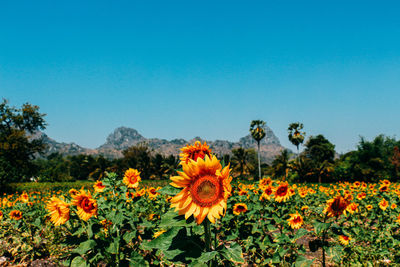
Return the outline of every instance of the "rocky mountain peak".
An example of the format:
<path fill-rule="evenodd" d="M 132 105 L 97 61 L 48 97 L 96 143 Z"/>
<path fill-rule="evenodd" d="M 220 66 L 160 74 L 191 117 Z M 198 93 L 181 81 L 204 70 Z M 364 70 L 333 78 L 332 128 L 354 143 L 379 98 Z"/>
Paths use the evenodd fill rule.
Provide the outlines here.
<path fill-rule="evenodd" d="M 114 132 L 109 135 L 106 140 L 106 143 L 99 147 L 100 148 L 107 148 L 111 147 L 119 150 L 123 150 L 138 143 L 148 140 L 141 135 L 140 135 L 138 131 L 132 128 L 124 127 L 119 127 L 114 130 Z"/>

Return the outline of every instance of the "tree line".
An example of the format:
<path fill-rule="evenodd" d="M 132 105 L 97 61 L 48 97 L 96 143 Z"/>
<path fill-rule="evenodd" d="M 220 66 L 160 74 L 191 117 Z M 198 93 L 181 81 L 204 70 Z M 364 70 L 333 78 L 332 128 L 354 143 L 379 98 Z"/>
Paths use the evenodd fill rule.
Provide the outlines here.
<path fill-rule="evenodd" d="M 265 127 L 266 123 L 260 120 L 255 120 L 250 123 L 250 132 L 257 143 L 258 152 L 254 149 L 234 148 L 231 154 L 218 156 L 226 163 L 230 163 L 234 176 L 243 180 L 271 176 L 276 179 L 282 179 L 297 182 L 309 182 L 360 181 L 376 181 L 380 179 L 386 179 L 397 180 L 400 172 L 400 141 L 383 135 L 379 135 L 371 141 L 361 138 L 355 150 L 339 156 L 335 151 L 335 146 L 321 134 L 310 136 L 307 140 L 303 124 L 298 122 L 290 124 L 288 128 L 288 139 L 296 148 L 296 154 L 287 149 L 283 150 L 269 165 L 260 161 L 260 142 L 265 136 Z M 9 105 L 7 99 L 0 103 L 0 184 L 33 180 L 48 181 L 65 181 L 94 179 L 101 179 L 108 172 L 115 172 L 121 174 L 128 168 L 135 168 L 139 170 L 143 179 L 168 179 L 179 167 L 179 158 L 173 155 L 167 156 L 154 152 L 145 144 L 138 144 L 123 151 L 123 157 L 118 159 L 108 159 L 102 156 L 83 155 L 67 156 L 55 153 L 44 158 L 38 156 L 45 150 L 45 144 L 39 139 L 30 138 L 35 132 L 45 129 L 47 125 L 44 119 L 45 115 L 39 112 L 39 107 L 28 103 L 24 104 L 18 109 Z M 305 148 L 300 153 L 300 147 Z"/>

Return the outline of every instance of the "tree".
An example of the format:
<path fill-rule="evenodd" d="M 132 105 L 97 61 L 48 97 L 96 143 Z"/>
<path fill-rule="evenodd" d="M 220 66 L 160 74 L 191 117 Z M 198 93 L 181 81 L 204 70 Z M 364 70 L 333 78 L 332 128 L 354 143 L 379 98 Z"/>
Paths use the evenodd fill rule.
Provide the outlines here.
<path fill-rule="evenodd" d="M 297 154 L 299 157 L 299 144 L 300 146 L 303 142 L 305 137 L 305 132 L 300 131 L 304 128 L 302 127 L 304 127 L 302 123 L 298 122 L 294 123 L 291 123 L 288 128 L 288 138 L 291 143 L 296 146 L 297 150 Z"/>
<path fill-rule="evenodd" d="M 398 174 L 400 166 L 400 150 L 398 146 L 395 146 L 393 150 L 393 154 L 390 161 L 393 165 L 395 169 L 394 168 L 395 174 L 395 176 L 398 176 Z"/>
<path fill-rule="evenodd" d="M 304 156 L 311 161 L 313 167 L 313 171 L 314 175 L 318 178 L 318 182 L 321 183 L 323 178 L 330 174 L 333 170 L 333 166 L 335 154 L 335 146 L 327 140 L 322 134 L 315 136 L 311 136 L 305 145 Z"/>
<path fill-rule="evenodd" d="M 394 159 L 396 159 L 395 154 L 395 146 L 400 147 L 400 141 L 397 141 L 393 138 L 386 137 L 383 135 L 379 135 L 369 142 L 362 137 L 357 147 L 357 150 L 347 154 L 345 158 L 337 164 L 342 167 L 345 162 L 348 167 L 346 172 L 349 176 L 348 179 L 353 179 L 368 181 L 374 181 L 385 178 L 392 178 L 398 175 L 397 174 L 396 165 Z"/>
<path fill-rule="evenodd" d="M 238 148 L 232 149 L 232 155 L 233 153 L 232 160 L 233 170 L 237 172 L 239 172 L 239 176 L 242 177 L 246 172 L 251 170 L 252 169 L 252 165 L 250 163 L 250 154 L 249 150 L 244 149 L 240 147 L 241 148 Z"/>
<path fill-rule="evenodd" d="M 122 152 L 122 153 L 124 157 L 122 160 L 123 164 L 123 167 L 126 169 L 130 168 L 134 168 L 141 172 L 140 176 L 144 179 L 149 179 L 151 174 L 151 156 L 149 147 L 145 144 L 144 143 L 140 143 L 140 144 L 135 145 L 128 148 Z"/>
<path fill-rule="evenodd" d="M 305 149 L 304 152 L 307 157 L 314 161 L 319 162 L 327 161 L 333 163 L 335 154 L 335 145 L 334 145 L 327 140 L 323 135 L 319 134 L 319 135 L 310 137 L 305 145 Z"/>
<path fill-rule="evenodd" d="M 41 153 L 45 147 L 41 139 L 36 139 L 32 138 L 32 135 L 39 130 L 44 130 L 46 126 L 44 118 L 45 114 L 39 113 L 39 107 L 28 103 L 22 105 L 20 109 L 14 107 L 10 107 L 7 100 L 3 99 L 3 101 L 0 105 L 0 184 L 13 181 L 26 180 L 36 173 L 36 168 L 33 162 L 36 153 Z"/>
<path fill-rule="evenodd" d="M 258 163 L 259 179 L 261 179 L 261 171 L 260 152 L 260 144 L 261 140 L 265 137 L 266 134 L 265 129 L 265 122 L 261 120 L 253 120 L 250 125 L 250 132 L 254 140 L 256 140 L 257 144 L 258 151 L 257 156 L 258 154 Z"/>
<path fill-rule="evenodd" d="M 289 150 L 285 149 L 280 152 L 282 153 L 277 156 L 276 156 L 272 163 L 271 167 L 272 169 L 272 175 L 275 177 L 284 177 L 285 181 L 286 180 L 288 171 L 289 171 L 290 167 L 289 158 L 290 160 L 290 154 Z"/>

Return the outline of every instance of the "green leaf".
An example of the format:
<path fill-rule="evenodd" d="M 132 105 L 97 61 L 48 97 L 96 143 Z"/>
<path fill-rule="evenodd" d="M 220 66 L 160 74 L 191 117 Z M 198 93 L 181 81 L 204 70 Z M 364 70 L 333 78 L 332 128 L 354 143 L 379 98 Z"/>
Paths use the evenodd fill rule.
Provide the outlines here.
<path fill-rule="evenodd" d="M 113 220 L 112 220 L 114 224 L 119 225 L 123 222 L 124 218 L 124 217 L 123 213 L 118 213 L 114 216 L 116 217 L 113 217 Z"/>
<path fill-rule="evenodd" d="M 166 186 L 165 186 L 161 189 L 156 192 L 158 192 L 163 195 L 167 195 L 174 196 L 180 192 L 181 190 L 181 189 L 173 187 L 174 186 L 168 185 Z"/>
<path fill-rule="evenodd" d="M 86 230 L 82 227 L 78 228 L 78 230 L 76 232 L 75 231 L 73 235 L 75 236 L 79 236 L 83 234 L 85 231 Z"/>
<path fill-rule="evenodd" d="M 219 253 L 216 251 L 213 251 L 209 252 L 203 252 L 199 258 L 193 260 L 189 266 L 194 267 L 198 267 L 207 266 L 207 264 L 206 263 L 215 258 L 215 256 Z"/>
<path fill-rule="evenodd" d="M 76 256 L 72 261 L 71 263 L 71 267 L 85 267 L 87 265 L 85 260 L 80 256 Z"/>
<path fill-rule="evenodd" d="M 307 229 L 301 228 L 297 230 L 293 238 L 294 242 L 295 241 L 300 238 L 308 234 L 308 231 L 306 230 Z"/>
<path fill-rule="evenodd" d="M 147 250 L 156 249 L 167 250 L 170 246 L 172 242 L 172 240 L 178 233 L 180 229 L 177 227 L 173 227 L 166 232 L 155 239 L 149 242 L 141 244 L 142 248 L 142 249 Z"/>
<path fill-rule="evenodd" d="M 136 251 L 132 251 L 129 260 L 131 264 L 130 265 L 130 266 L 139 267 L 145 266 L 145 267 L 149 266 L 149 263 L 144 259 L 142 255 L 141 255 L 137 252 Z"/>
<path fill-rule="evenodd" d="M 318 235 L 329 228 L 331 224 L 332 223 L 326 223 L 315 221 L 317 222 L 314 222 L 315 233 Z"/>
<path fill-rule="evenodd" d="M 32 224 L 37 227 L 40 227 L 41 225 L 41 220 L 39 216 L 37 219 L 36 217 L 36 219 Z"/>
<path fill-rule="evenodd" d="M 186 221 L 184 217 L 184 216 L 179 215 L 175 212 L 172 210 L 170 210 L 170 211 L 163 215 L 162 214 L 161 221 L 159 227 L 160 228 L 178 227 L 181 226 L 189 226 Z"/>
<path fill-rule="evenodd" d="M 78 254 L 82 255 L 86 254 L 89 250 L 93 249 L 96 245 L 96 242 L 93 240 L 88 240 L 84 242 L 82 242 L 75 250 L 74 248 L 74 252 L 78 253 Z"/>
<path fill-rule="evenodd" d="M 237 263 L 244 263 L 243 255 L 242 254 L 242 250 L 239 244 L 236 243 L 232 243 L 228 249 L 228 247 L 224 247 L 221 251 L 221 255 L 226 259 L 232 262 Z"/>
<path fill-rule="evenodd" d="M 128 243 L 135 237 L 136 237 L 136 231 L 131 231 L 133 232 L 126 232 L 123 237 L 123 238 L 127 244 Z"/>
<path fill-rule="evenodd" d="M 119 238 L 115 238 L 112 243 L 111 242 L 109 246 L 106 250 L 108 253 L 113 254 L 117 254 L 119 245 Z"/>
<path fill-rule="evenodd" d="M 313 262 L 313 260 L 310 260 L 303 256 L 304 255 L 299 255 L 296 260 L 295 264 L 293 265 L 296 267 L 307 267 L 311 266 L 311 265 Z"/>
<path fill-rule="evenodd" d="M 279 230 L 271 224 L 268 224 L 267 227 L 268 231 L 273 232 L 277 230 Z"/>

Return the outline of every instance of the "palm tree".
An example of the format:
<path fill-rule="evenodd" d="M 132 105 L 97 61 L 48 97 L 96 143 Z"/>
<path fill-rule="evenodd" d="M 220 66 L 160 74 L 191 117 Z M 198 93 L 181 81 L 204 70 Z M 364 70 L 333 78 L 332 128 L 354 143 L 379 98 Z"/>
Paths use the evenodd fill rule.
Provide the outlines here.
<path fill-rule="evenodd" d="M 299 155 L 299 145 L 303 143 L 304 142 L 305 134 L 307 133 L 301 131 L 303 128 L 304 127 L 302 123 L 298 122 L 294 123 L 291 123 L 288 128 L 288 133 L 289 133 L 288 137 L 290 142 L 297 147 L 297 158 Z"/>
<path fill-rule="evenodd" d="M 241 178 L 246 171 L 250 171 L 250 169 L 252 169 L 251 163 L 250 165 L 249 160 L 250 155 L 248 150 L 242 149 L 244 148 L 239 147 L 239 148 L 232 149 L 232 155 L 233 153 L 232 159 L 233 169 L 238 172 L 239 172 L 239 175 Z"/>
<path fill-rule="evenodd" d="M 250 128 L 250 132 L 254 140 L 255 139 L 256 140 L 258 148 L 258 165 L 259 175 L 259 179 L 261 179 L 261 173 L 260 154 L 260 144 L 261 140 L 265 137 L 266 134 L 265 129 L 265 122 L 261 120 L 253 120 L 251 123 Z"/>

